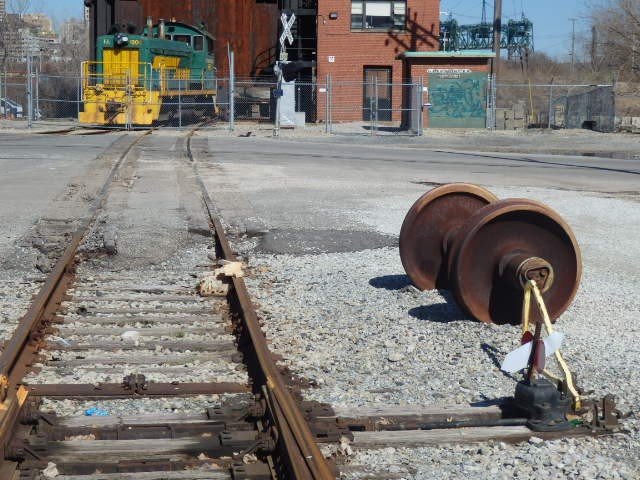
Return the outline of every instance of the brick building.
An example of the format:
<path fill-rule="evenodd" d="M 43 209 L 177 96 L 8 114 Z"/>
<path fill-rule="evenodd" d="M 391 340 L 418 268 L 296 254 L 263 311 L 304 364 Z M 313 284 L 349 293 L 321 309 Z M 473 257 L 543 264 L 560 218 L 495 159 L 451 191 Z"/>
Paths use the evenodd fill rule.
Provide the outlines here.
<path fill-rule="evenodd" d="M 415 97 L 406 84 L 423 82 L 428 92 L 428 101 L 434 105 L 430 112 L 424 111 L 424 125 L 438 127 L 483 127 L 486 109 L 486 87 L 491 53 L 467 52 L 439 52 L 440 0 L 317 0 L 317 43 L 316 76 L 318 82 L 322 82 L 330 75 L 332 82 L 332 104 L 341 105 L 354 102 L 354 97 L 361 97 L 362 109 L 332 108 L 333 121 L 367 120 L 371 98 L 377 98 L 378 120 L 399 121 L 408 108 L 415 107 Z M 318 119 L 323 120 L 325 96 L 318 94 Z M 360 82 L 360 93 L 352 86 Z"/>

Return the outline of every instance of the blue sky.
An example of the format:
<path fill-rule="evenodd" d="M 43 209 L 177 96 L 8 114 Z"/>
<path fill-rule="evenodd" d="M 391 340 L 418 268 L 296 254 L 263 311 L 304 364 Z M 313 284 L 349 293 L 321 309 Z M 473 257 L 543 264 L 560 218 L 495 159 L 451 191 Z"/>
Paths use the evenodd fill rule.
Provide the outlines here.
<path fill-rule="evenodd" d="M 534 41 L 536 50 L 541 51 L 564 60 L 571 49 L 571 23 L 570 18 L 576 18 L 576 36 L 587 28 L 584 20 L 586 9 L 584 0 L 503 0 L 503 16 L 505 21 L 510 18 L 519 18 L 524 10 L 525 15 L 534 23 Z M 83 13 L 83 0 L 30 0 L 34 8 L 53 16 L 57 23 L 70 17 L 81 18 Z M 482 10 L 482 0 L 441 0 L 441 11 L 453 14 L 460 24 L 480 22 Z M 487 8 L 487 18 L 492 20 L 493 12 L 493 0 L 486 0 Z"/>

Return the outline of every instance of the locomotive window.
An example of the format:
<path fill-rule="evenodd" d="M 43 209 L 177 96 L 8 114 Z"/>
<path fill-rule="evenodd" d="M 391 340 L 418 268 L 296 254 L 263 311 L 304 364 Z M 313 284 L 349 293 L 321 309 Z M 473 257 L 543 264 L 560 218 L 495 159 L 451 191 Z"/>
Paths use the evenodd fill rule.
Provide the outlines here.
<path fill-rule="evenodd" d="M 207 47 L 209 54 L 213 54 L 213 48 L 214 50 L 213 42 L 212 38 L 208 37 L 207 38 Z"/>
<path fill-rule="evenodd" d="M 203 36 L 197 35 L 199 36 L 193 36 L 193 44 L 194 50 L 198 51 L 202 51 L 204 48 L 204 41 Z"/>
<path fill-rule="evenodd" d="M 190 46 L 191 46 L 191 36 L 189 35 L 173 35 L 173 40 L 176 41 L 180 42 L 185 43 Z"/>

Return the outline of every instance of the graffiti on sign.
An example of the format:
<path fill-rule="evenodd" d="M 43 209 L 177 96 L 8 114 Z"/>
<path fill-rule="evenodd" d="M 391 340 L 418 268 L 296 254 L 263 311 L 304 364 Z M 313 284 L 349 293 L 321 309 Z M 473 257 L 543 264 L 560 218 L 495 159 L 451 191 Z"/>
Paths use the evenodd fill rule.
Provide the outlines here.
<path fill-rule="evenodd" d="M 486 103 L 486 86 L 487 78 L 485 73 L 465 71 L 467 69 L 434 69 L 437 71 L 429 72 L 429 99 L 432 106 L 429 112 L 429 122 L 431 127 L 451 128 L 449 127 L 480 128 L 485 127 Z"/>

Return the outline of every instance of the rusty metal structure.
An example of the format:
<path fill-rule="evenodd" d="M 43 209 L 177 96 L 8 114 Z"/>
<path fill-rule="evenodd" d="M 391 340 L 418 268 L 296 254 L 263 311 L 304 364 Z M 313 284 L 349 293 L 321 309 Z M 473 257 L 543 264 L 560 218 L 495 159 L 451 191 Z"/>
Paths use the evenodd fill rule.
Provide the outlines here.
<path fill-rule="evenodd" d="M 91 51 L 95 53 L 95 41 L 98 36 L 107 34 L 115 27 L 123 30 L 140 28 L 144 25 L 146 18 L 150 16 L 156 21 L 160 19 L 176 21 L 205 28 L 215 39 L 215 53 L 219 75 L 224 75 L 228 70 L 227 54 L 228 48 L 235 52 L 236 76 L 243 77 L 255 75 L 275 62 L 279 19 L 279 5 L 274 2 L 257 2 L 253 0 L 187 0 L 178 2 L 169 0 L 85 0 L 85 5 L 90 8 Z"/>
<path fill-rule="evenodd" d="M 228 71 L 227 48 L 235 52 L 235 72 L 238 77 L 255 77 L 271 74 L 279 53 L 278 35 L 282 32 L 279 17 L 282 12 L 289 14 L 295 13 L 297 19 L 292 28 L 295 43 L 287 49 L 291 61 L 299 62 L 300 77 L 311 78 L 315 73 L 317 41 L 317 0 L 187 0 L 180 2 L 165 0 L 85 0 L 85 5 L 90 8 L 91 40 L 91 52 L 95 52 L 95 38 L 110 32 L 114 26 L 123 29 L 142 26 L 149 15 L 155 19 L 174 20 L 197 26 L 203 25 L 215 39 L 215 53 L 217 60 L 218 75 L 225 75 Z"/>
<path fill-rule="evenodd" d="M 495 195 L 481 187 L 469 184 L 448 184 L 432 189 L 417 200 L 406 215 L 400 232 L 400 256 L 406 272 L 414 284 L 421 289 L 450 289 L 463 310 L 472 317 L 486 323 L 519 324 L 521 319 L 522 293 L 527 281 L 534 280 L 543 294 L 551 319 L 555 320 L 568 308 L 578 288 L 582 268 L 580 250 L 571 229 L 557 213 L 544 204 L 526 199 L 498 199 Z"/>

